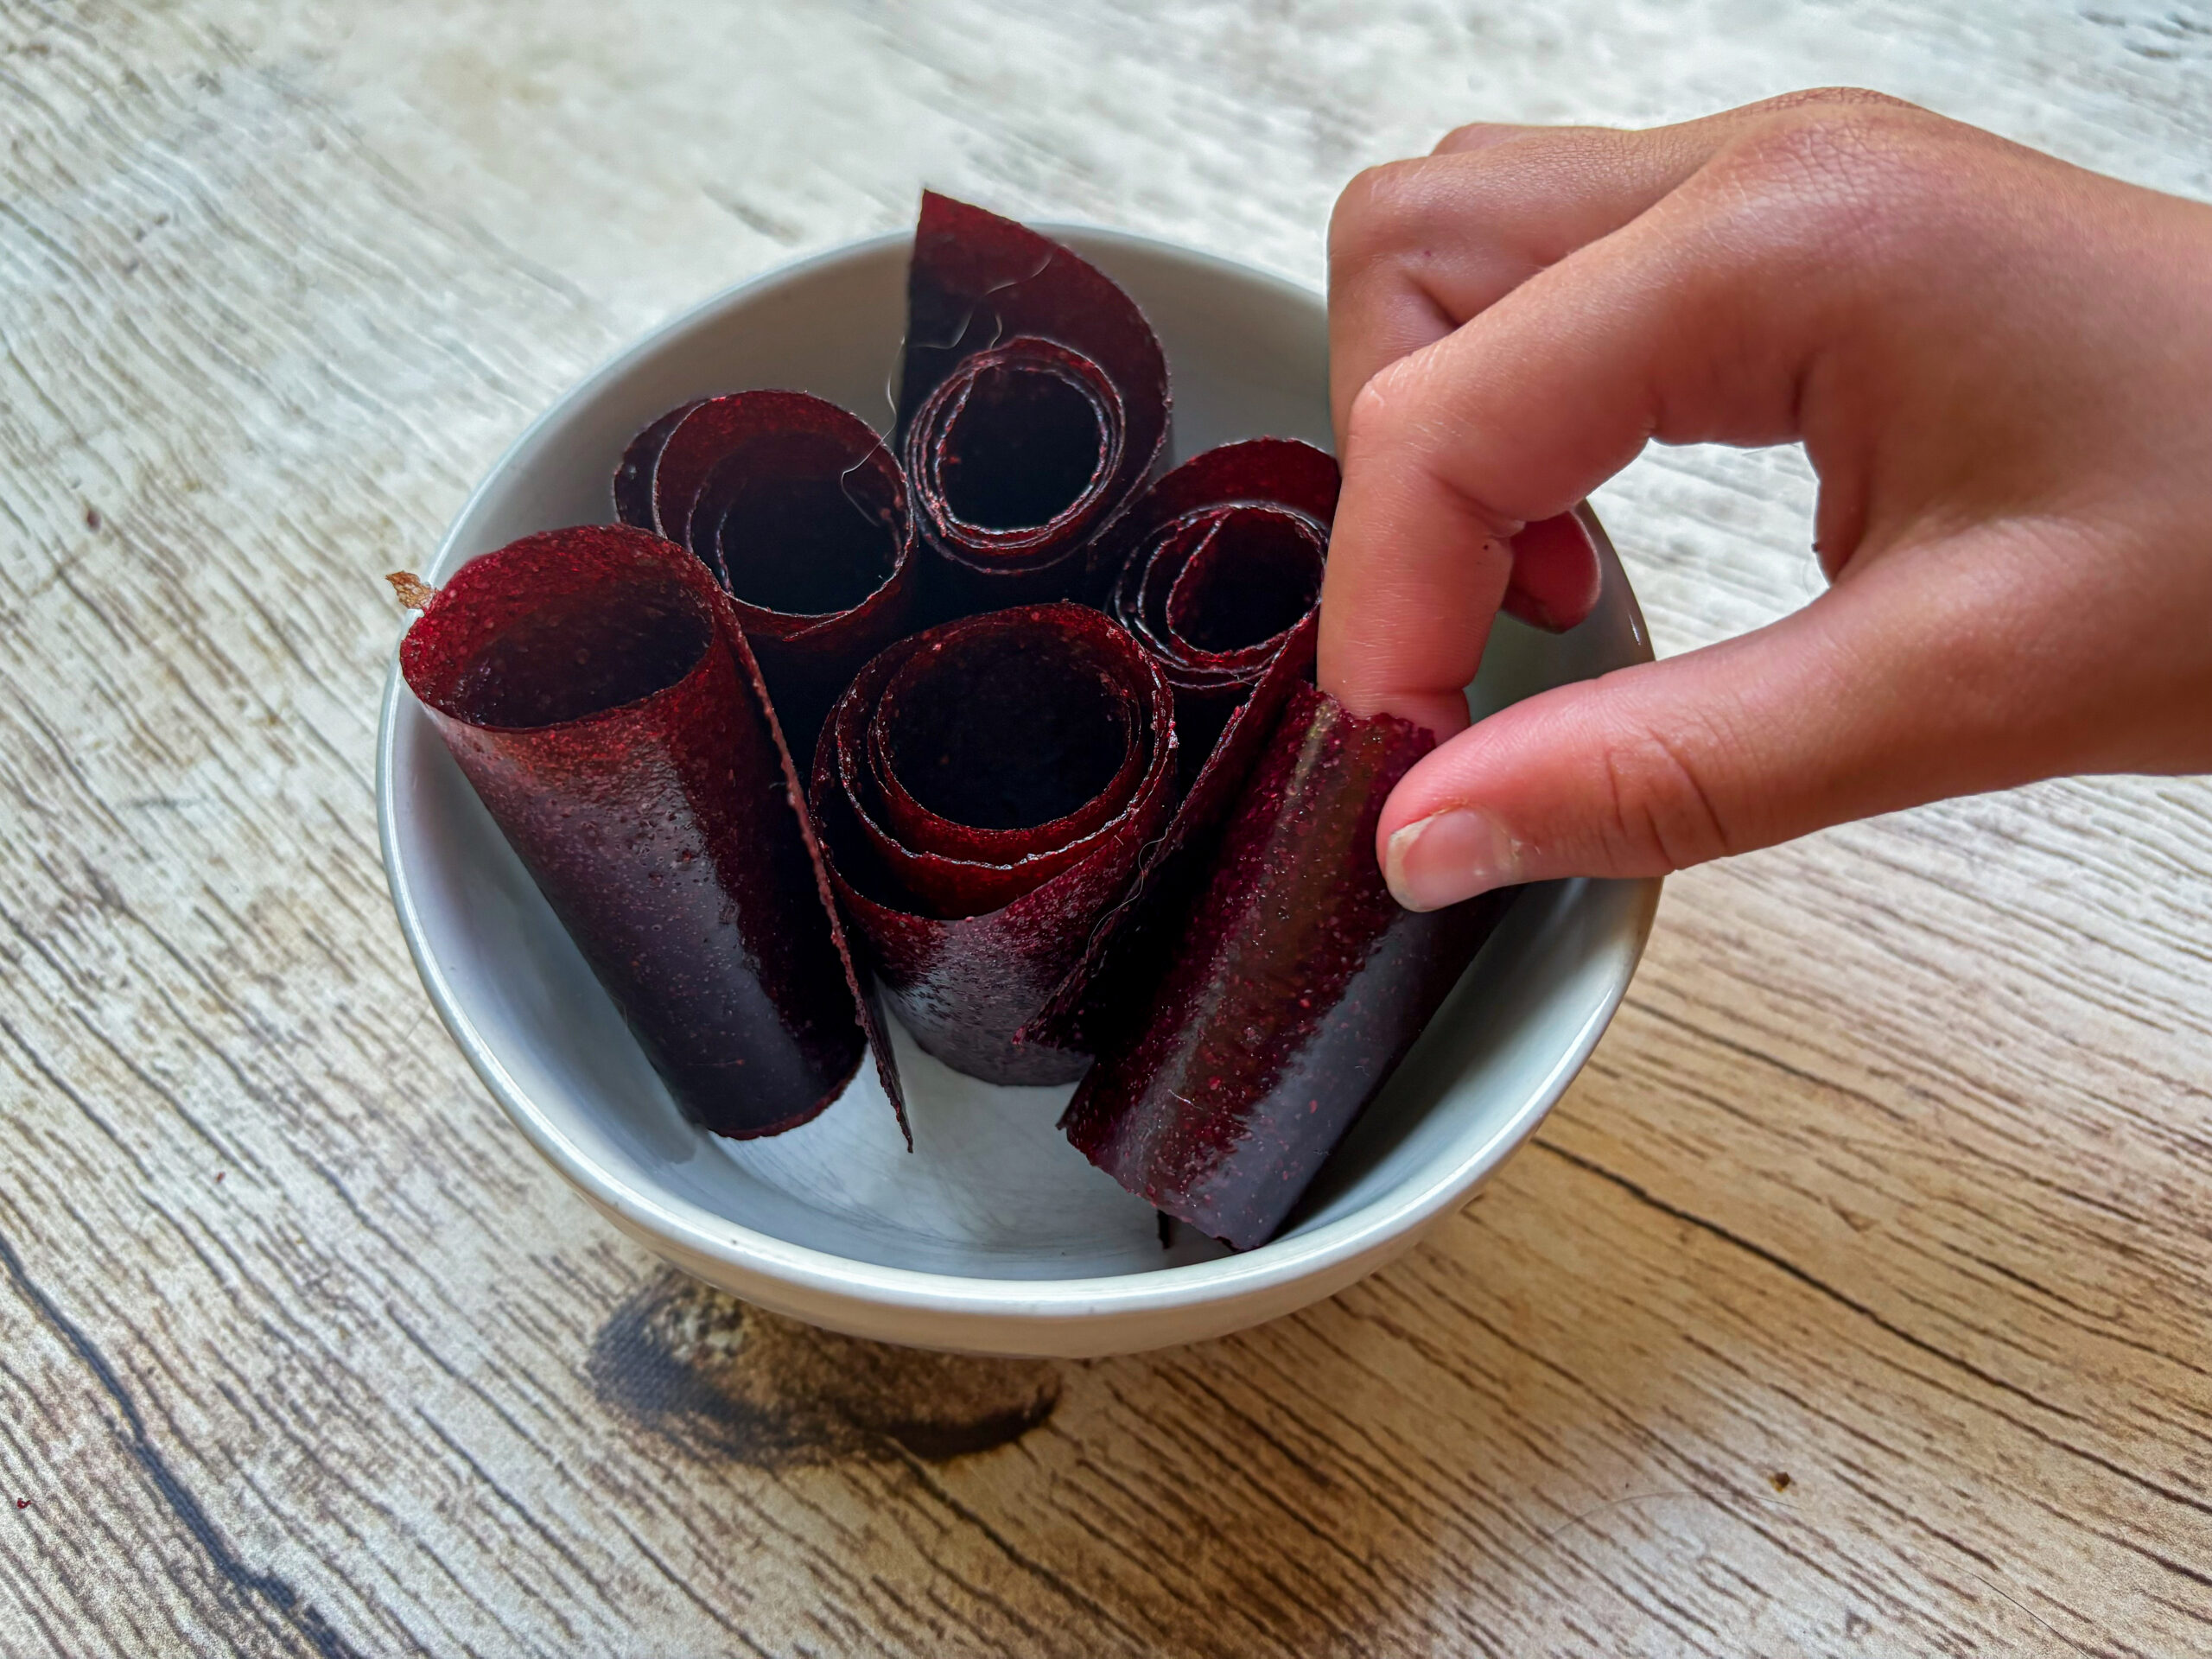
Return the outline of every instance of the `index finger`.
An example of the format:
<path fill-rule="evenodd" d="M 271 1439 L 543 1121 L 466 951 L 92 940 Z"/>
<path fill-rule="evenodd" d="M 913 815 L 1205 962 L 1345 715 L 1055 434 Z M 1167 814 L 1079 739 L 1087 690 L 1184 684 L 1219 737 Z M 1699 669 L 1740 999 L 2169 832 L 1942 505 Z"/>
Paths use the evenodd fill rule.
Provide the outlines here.
<path fill-rule="evenodd" d="M 1433 156 L 1370 168 L 1355 177 L 1338 199 L 1330 226 L 1331 398 L 1338 444 L 1344 444 L 1351 402 L 1373 375 L 1391 362 L 1433 343 L 1567 254 L 1627 223 L 1693 173 L 1719 140 L 1709 121 L 1644 133 L 1602 128 L 1466 127 L 1448 134 Z"/>
<path fill-rule="evenodd" d="M 1341 452 L 1352 401 L 1374 374 L 1393 361 L 1439 340 L 1545 268 L 1623 226 L 1686 181 L 1725 146 L 1760 124 L 1807 106 L 1870 105 L 1910 108 L 1887 95 L 1847 88 L 1823 88 L 1786 94 L 1683 123 L 1643 130 L 1584 126 L 1543 127 L 1478 123 L 1449 132 L 1429 156 L 1389 162 L 1357 174 L 1338 199 L 1329 230 L 1332 418 Z"/>
<path fill-rule="evenodd" d="M 1467 723 L 1460 688 L 1472 677 L 1515 565 L 1510 540 L 1530 522 L 1561 513 L 1634 457 L 1649 438 L 1770 442 L 1791 437 L 1806 304 L 1827 267 L 1791 265 L 1787 201 L 1750 202 L 1745 179 L 1719 175 L 1711 190 L 1684 189 L 1726 152 L 1758 161 L 1764 128 L 1783 135 L 1821 116 L 1796 106 L 1846 104 L 1883 106 L 1866 124 L 1928 117 L 1880 94 L 1801 94 L 1648 134 L 1588 130 L 1528 133 L 1411 167 L 1472 168 L 1453 184 L 1495 210 L 1464 257 L 1438 253 L 1449 225 L 1419 212 L 1376 215 L 1376 270 L 1344 269 L 1332 293 L 1332 396 L 1382 342 L 1409 284 L 1437 316 L 1445 313 L 1446 277 L 1465 281 L 1459 299 L 1478 298 L 1522 266 L 1536 265 L 1453 329 L 1373 373 L 1339 405 L 1344 482 L 1325 580 L 1319 667 L 1321 683 L 1360 714 L 1392 710 L 1447 736 Z"/>
<path fill-rule="evenodd" d="M 1681 191 L 1622 230 L 1561 261 L 1441 340 L 1387 367 L 1359 394 L 1343 457 L 1344 479 L 1325 574 L 1319 645 L 1319 682 L 1359 715 L 1389 710 L 1448 737 L 1467 724 L 1462 689 L 1478 669 L 1510 565 L 1508 541 L 1528 523 L 1564 512 L 1634 458 L 1648 441 L 1770 443 L 1796 435 L 1796 399 L 1817 320 L 1821 238 L 1794 234 L 1785 203 L 1745 204 L 1740 183 L 1721 182 L 1713 191 Z"/>

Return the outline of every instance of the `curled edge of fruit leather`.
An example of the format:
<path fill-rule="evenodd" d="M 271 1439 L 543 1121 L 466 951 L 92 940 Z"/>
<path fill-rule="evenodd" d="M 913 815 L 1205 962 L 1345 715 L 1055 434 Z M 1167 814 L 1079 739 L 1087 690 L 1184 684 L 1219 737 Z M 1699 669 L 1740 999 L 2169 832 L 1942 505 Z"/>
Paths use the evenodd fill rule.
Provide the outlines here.
<path fill-rule="evenodd" d="M 1157 665 L 1110 619 L 1087 607 L 1059 601 L 957 620 L 893 645 L 861 671 L 823 725 L 808 797 L 823 832 L 835 890 L 864 937 L 886 996 L 924 1050 L 960 1071 L 994 1084 L 1039 1084 L 1070 1081 L 1082 1072 L 1086 1055 L 1020 1036 L 1044 1001 L 1074 970 L 1103 916 L 1123 898 L 1143 852 L 1166 825 L 1177 766 L 1171 692 Z M 987 765 L 932 776 L 931 766 L 964 743 L 969 758 L 1005 755 L 1016 763 L 995 778 Z M 1001 825 L 979 824 L 1001 797 L 1025 788 L 1060 789 L 1065 797 L 1007 804 Z M 1037 753 L 1039 736 L 1052 740 L 1064 760 Z"/>
<path fill-rule="evenodd" d="M 734 1139 L 779 1133 L 810 1120 L 840 1094 L 868 1047 L 904 1128 L 904 1100 L 882 1033 L 854 964 L 775 715 L 727 598 L 696 559 L 657 537 L 628 526 L 589 525 L 531 535 L 468 563 L 429 601 L 400 643 L 401 671 L 486 807 L 620 1009 L 688 1119 Z"/>
<path fill-rule="evenodd" d="M 1389 897 L 1374 857 L 1375 827 L 1389 790 L 1435 741 L 1429 733 L 1389 715 L 1357 719 L 1325 694 L 1303 683 L 1294 686 L 1226 830 L 1203 897 L 1191 913 L 1172 964 L 1134 1036 L 1101 1054 L 1062 1117 L 1062 1129 L 1090 1161 L 1154 1206 L 1241 1250 L 1272 1238 L 1321 1166 L 1423 1030 L 1487 937 L 1507 899 L 1491 894 L 1430 913 L 1405 911 Z"/>
<path fill-rule="evenodd" d="M 1323 558 L 1342 483 L 1336 458 L 1300 440 L 1262 437 L 1223 444 L 1194 455 L 1160 478 L 1134 505 L 1116 533 L 1115 562 L 1118 570 L 1105 607 L 1162 662 L 1178 688 L 1250 683 L 1295 623 L 1317 607 Z M 1280 538 L 1249 552 L 1228 574 L 1248 581 L 1217 580 L 1210 585 L 1234 604 L 1252 582 L 1273 581 L 1279 594 L 1296 594 L 1297 608 L 1264 632 L 1265 622 L 1248 624 L 1238 639 L 1227 645 L 1187 638 L 1178 603 L 1188 596 L 1184 586 L 1205 556 L 1232 550 L 1240 508 L 1286 521 L 1281 527 L 1305 531 L 1305 538 Z M 1177 540 L 1172 532 L 1188 524 L 1209 532 L 1202 542 Z M 1287 557 L 1297 560 L 1297 568 L 1281 569 Z"/>
<path fill-rule="evenodd" d="M 1155 332 L 1128 293 L 1080 255 L 1020 223 L 932 191 L 924 192 L 909 272 L 907 335 L 903 357 L 895 441 L 910 483 L 920 537 L 932 555 L 939 592 L 930 602 L 931 615 L 950 615 L 1055 598 L 1089 596 L 1103 540 L 1165 453 L 1172 404 L 1166 359 Z M 969 461 L 956 440 L 959 417 L 982 375 L 1048 376 L 1089 405 L 1100 433 L 1098 465 L 1089 483 L 1043 519 L 995 527 L 968 520 L 954 510 L 945 482 L 947 467 Z"/>
<path fill-rule="evenodd" d="M 874 430 L 848 410 L 810 393 L 772 389 L 741 391 L 680 404 L 646 426 L 632 441 L 614 474 L 613 495 L 619 518 L 690 550 L 729 595 L 796 754 L 808 757 L 827 709 L 861 665 L 913 624 L 916 594 L 913 524 L 903 472 Z"/>
<path fill-rule="evenodd" d="M 1265 437 L 1220 445 L 1187 460 L 1157 480 L 1124 515 L 1105 562 L 1113 576 L 1103 607 L 1160 661 L 1175 691 L 1185 773 L 1192 778 L 1211 752 L 1230 714 L 1319 606 L 1327 543 L 1340 486 L 1335 458 L 1302 441 Z"/>
<path fill-rule="evenodd" d="M 612 503 L 617 521 L 642 530 L 658 532 L 653 501 L 655 474 L 658 458 L 677 426 L 703 400 L 693 400 L 670 409 L 639 430 L 620 459 L 612 480 Z"/>

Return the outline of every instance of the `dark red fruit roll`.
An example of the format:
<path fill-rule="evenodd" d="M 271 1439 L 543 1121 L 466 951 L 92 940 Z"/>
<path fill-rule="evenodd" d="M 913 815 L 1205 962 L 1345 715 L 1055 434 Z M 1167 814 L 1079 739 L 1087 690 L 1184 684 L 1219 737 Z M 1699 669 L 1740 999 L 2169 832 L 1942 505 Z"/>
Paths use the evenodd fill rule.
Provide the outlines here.
<path fill-rule="evenodd" d="M 644 429 L 627 451 L 614 479 L 618 513 L 635 523 L 641 499 L 649 510 L 640 524 L 691 550 L 729 593 L 796 753 L 808 756 L 828 707 L 860 665 L 913 624 L 913 529 L 905 482 L 896 461 L 870 427 L 837 406 L 803 392 L 761 389 L 683 405 Z"/>
<path fill-rule="evenodd" d="M 957 1069 L 995 1084 L 1052 1084 L 1079 1075 L 1085 1055 L 1016 1036 L 1075 967 L 1102 918 L 1126 895 L 1145 847 L 1160 834 L 1173 802 L 1177 757 L 1171 692 L 1158 666 L 1103 613 L 1072 603 L 1048 603 L 956 620 L 895 644 L 864 667 L 832 711 L 817 747 L 810 791 L 837 894 L 862 934 L 887 999 L 923 1048 Z"/>
<path fill-rule="evenodd" d="M 656 530 L 652 496 L 655 467 L 661 452 L 677 424 L 698 405 L 696 401 L 676 406 L 640 429 L 626 449 L 613 477 L 612 499 L 617 521 L 648 531 Z"/>
<path fill-rule="evenodd" d="M 683 1113 L 707 1129 L 738 1139 L 777 1133 L 810 1120 L 844 1089 L 868 1039 L 868 1021 L 785 753 L 729 605 L 704 569 L 683 550 L 633 527 L 587 526 L 530 536 L 469 563 L 428 604 L 401 644 L 401 671 L 482 800 L 618 1006 Z"/>
<path fill-rule="evenodd" d="M 1182 925 L 1206 885 L 1221 832 L 1285 701 L 1297 685 L 1310 683 L 1315 659 L 1319 618 L 1310 615 L 1288 632 L 1272 661 L 1233 709 L 1158 839 L 1147 848 L 1128 895 L 1101 921 L 1075 966 L 1020 1035 L 1025 1039 L 1089 1053 L 1102 1053 L 1130 1036 L 1170 963 Z"/>
<path fill-rule="evenodd" d="M 1166 363 L 1157 337 L 1135 303 L 1115 283 L 1071 251 L 1013 221 L 933 193 L 925 193 L 910 270 L 908 332 L 899 405 L 899 444 L 934 575 L 933 614 L 962 614 L 1043 599 L 1090 595 L 1103 536 L 1152 472 L 1166 444 L 1170 406 Z"/>
<path fill-rule="evenodd" d="M 1096 1053 L 1123 1040 L 1164 972 L 1180 926 L 1203 889 L 1224 823 L 1290 688 L 1312 675 L 1322 566 L 1340 482 L 1334 458 L 1297 440 L 1257 439 L 1206 450 L 1160 479 L 1124 517 L 1108 561 L 1120 565 L 1106 607 L 1159 662 L 1174 690 L 1185 792 L 1167 830 L 1147 854 L 1130 897 L 1103 923 L 1079 963 L 1024 1033 L 1030 1039 Z"/>
<path fill-rule="evenodd" d="M 1504 901 L 1491 895 L 1433 913 L 1402 910 L 1385 889 L 1372 850 L 1381 807 L 1394 784 L 1434 744 L 1433 735 L 1395 717 L 1354 718 L 1326 695 L 1302 683 L 1294 688 L 1225 832 L 1209 884 L 1185 927 L 1173 964 L 1132 1039 L 1100 1056 L 1061 1120 L 1071 1141 L 1098 1166 L 1155 1207 L 1240 1249 L 1271 1238 L 1326 1159 L 1421 1033 L 1486 938 Z"/>
<path fill-rule="evenodd" d="M 1192 775 L 1209 756 L 1224 723 L 1302 622 L 1318 609 L 1325 550 L 1339 488 L 1338 466 L 1328 454 L 1295 440 L 1264 438 L 1217 447 L 1186 461 L 1159 480 L 1130 510 L 1114 536 L 1118 570 L 1106 607 L 1161 664 L 1175 692 L 1184 768 Z"/>

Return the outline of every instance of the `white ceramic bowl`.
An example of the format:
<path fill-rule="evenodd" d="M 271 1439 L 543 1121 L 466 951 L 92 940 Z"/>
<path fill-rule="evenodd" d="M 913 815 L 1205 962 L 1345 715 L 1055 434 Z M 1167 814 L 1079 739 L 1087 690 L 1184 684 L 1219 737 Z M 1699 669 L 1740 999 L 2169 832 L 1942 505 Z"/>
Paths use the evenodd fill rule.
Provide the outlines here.
<path fill-rule="evenodd" d="M 1234 1256 L 1185 1230 L 1163 1251 L 1152 1210 L 1090 1166 L 1052 1127 L 1069 1090 L 993 1088 L 951 1072 L 899 1037 L 917 1145 L 909 1156 L 869 1067 L 819 1119 L 785 1136 L 737 1144 L 700 1132 L 680 1116 L 613 1008 L 399 679 L 395 661 L 382 711 L 378 784 L 383 849 L 399 919 L 428 991 L 455 1040 L 522 1132 L 614 1224 L 696 1275 L 774 1311 L 867 1338 L 980 1353 L 1092 1356 L 1206 1339 L 1325 1298 L 1395 1256 L 1463 1204 L 1558 1097 L 1594 1046 L 1630 982 L 1656 906 L 1658 882 L 1563 881 L 1528 892 L 1279 1238 Z M 440 582 L 467 559 L 531 531 L 609 518 L 608 474 L 630 436 L 652 416 L 694 397 L 752 386 L 800 387 L 887 425 L 887 385 L 902 342 L 908 237 L 893 234 L 803 260 L 723 293 L 651 335 L 562 397 L 500 460 L 463 508 L 426 574 Z M 1226 440 L 1276 434 L 1328 445 L 1325 305 L 1318 295 L 1247 268 L 1132 235 L 1048 227 L 1123 283 L 1160 332 L 1173 371 L 1173 461 Z M 1548 685 L 1649 658 L 1646 632 L 1619 565 L 1607 548 L 1605 599 L 1588 623 L 1556 639 L 1502 620 L 1471 696 L 1478 714 Z"/>

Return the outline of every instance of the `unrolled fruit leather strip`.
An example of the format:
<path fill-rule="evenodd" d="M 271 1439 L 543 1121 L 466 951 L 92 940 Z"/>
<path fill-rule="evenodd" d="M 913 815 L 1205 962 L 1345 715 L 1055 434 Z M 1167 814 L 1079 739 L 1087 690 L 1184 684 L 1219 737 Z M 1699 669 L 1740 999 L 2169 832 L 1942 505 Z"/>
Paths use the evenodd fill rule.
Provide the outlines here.
<path fill-rule="evenodd" d="M 1381 808 L 1392 786 L 1434 742 L 1431 734 L 1391 716 L 1356 719 L 1326 695 L 1304 684 L 1294 688 L 1231 819 L 1204 897 L 1191 915 L 1173 964 L 1134 1039 L 1098 1058 L 1061 1120 L 1070 1141 L 1095 1164 L 1154 1206 L 1242 1249 L 1272 1237 L 1325 1160 L 1411 1046 L 1486 938 L 1505 899 L 1494 894 L 1427 914 L 1402 910 L 1384 888 L 1372 849 Z"/>
<path fill-rule="evenodd" d="M 1325 551 L 1341 481 L 1334 457 L 1296 440 L 1262 438 L 1219 446 L 1185 461 L 1153 484 L 1117 526 L 1109 560 L 1119 567 L 1105 607 L 1160 662 L 1175 692 L 1185 771 L 1196 774 L 1229 716 L 1319 603 Z"/>
<path fill-rule="evenodd" d="M 837 895 L 863 935 L 887 996 L 921 1047 L 957 1069 L 993 1083 L 1046 1084 L 1069 1081 L 1083 1070 L 1084 1055 L 1017 1036 L 1078 963 L 1101 918 L 1125 895 L 1144 848 L 1160 833 L 1172 804 L 1177 759 L 1171 692 L 1157 665 L 1102 613 L 1072 603 L 1049 603 L 955 620 L 891 646 L 861 671 L 831 713 L 817 747 L 810 797 L 823 836 Z"/>
<path fill-rule="evenodd" d="M 923 540 L 933 556 L 932 614 L 957 615 L 1037 600 L 1090 595 L 1102 538 L 1154 467 L 1167 439 L 1169 391 L 1166 359 L 1156 335 L 1130 297 L 1088 261 L 1020 224 L 934 193 L 925 193 L 910 269 L 908 331 L 899 403 L 898 440 Z"/>
<path fill-rule="evenodd" d="M 475 790 L 615 1002 L 685 1116 L 714 1133 L 741 1138 L 779 1133 L 810 1119 L 841 1092 L 876 1031 L 846 949 L 786 755 L 728 601 L 696 559 L 651 534 L 626 526 L 587 526 L 530 536 L 469 563 L 426 605 L 401 644 L 401 670 Z M 904 1116 L 895 1077 L 886 1072 L 886 1088 Z"/>
<path fill-rule="evenodd" d="M 705 399 L 674 409 L 639 433 L 616 471 L 613 494 L 620 517 L 690 550 L 730 594 L 796 753 L 808 756 L 828 707 L 860 665 L 913 625 L 913 531 L 905 480 L 891 453 L 866 423 L 823 399 L 798 391 L 760 389 Z"/>

